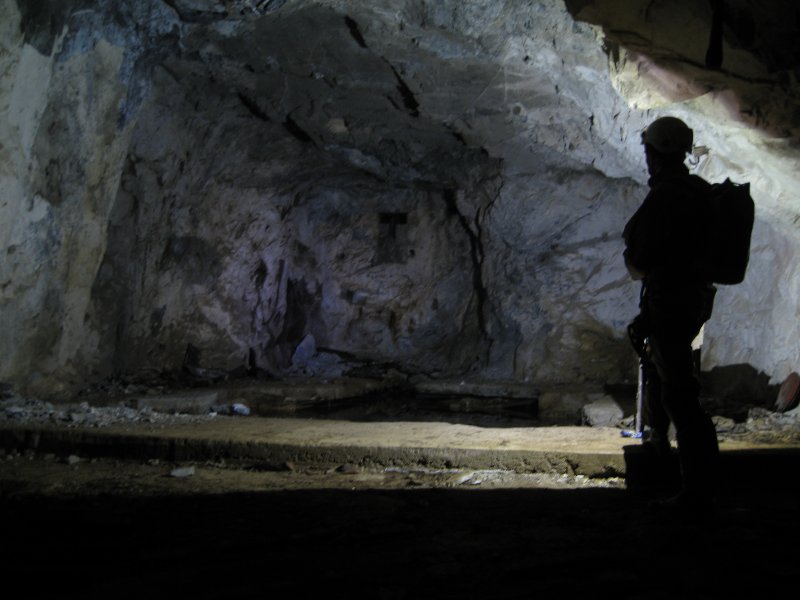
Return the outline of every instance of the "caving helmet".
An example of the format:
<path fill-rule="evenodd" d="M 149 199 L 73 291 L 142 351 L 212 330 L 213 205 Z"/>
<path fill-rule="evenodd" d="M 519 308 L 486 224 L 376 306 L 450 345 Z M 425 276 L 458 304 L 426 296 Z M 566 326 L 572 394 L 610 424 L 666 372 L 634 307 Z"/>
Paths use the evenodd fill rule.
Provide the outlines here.
<path fill-rule="evenodd" d="M 652 122 L 642 133 L 642 143 L 651 147 L 661 154 L 685 154 L 691 152 L 693 143 L 693 130 L 686 125 L 682 120 L 674 117 L 661 117 Z"/>

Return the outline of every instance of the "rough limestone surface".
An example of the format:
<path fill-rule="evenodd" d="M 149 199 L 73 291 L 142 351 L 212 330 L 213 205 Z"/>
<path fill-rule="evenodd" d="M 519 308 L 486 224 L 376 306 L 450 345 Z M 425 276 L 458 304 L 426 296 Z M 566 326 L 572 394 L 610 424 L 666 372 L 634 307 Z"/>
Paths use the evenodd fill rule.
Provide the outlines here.
<path fill-rule="evenodd" d="M 662 114 L 677 114 L 697 131 L 693 169 L 711 180 L 749 180 L 758 206 L 750 272 L 744 285 L 722 289 L 703 341 L 704 368 L 744 363 L 778 381 L 797 368 L 800 298 L 798 247 L 796 56 L 796 40 L 782 28 L 798 11 L 786 2 L 769 2 L 784 19 L 767 18 L 755 2 L 735 1 L 725 31 L 723 68 L 710 71 L 703 64 L 711 12 L 693 2 L 410 0 L 144 0 L 134 3 L 76 0 L 0 0 L 0 381 L 33 395 L 56 399 L 110 376 L 142 376 L 192 367 L 227 371 L 261 369 L 278 375 L 320 360 L 394 365 L 404 371 L 442 377 L 470 375 L 543 384 L 621 382 L 636 378 L 624 327 L 636 312 L 637 285 L 629 280 L 621 260 L 620 229 L 646 193 L 646 173 L 638 135 L 647 122 Z"/>
<path fill-rule="evenodd" d="M 595 427 L 611 427 L 618 426 L 624 417 L 623 410 L 611 396 L 605 396 L 596 399 L 582 407 L 582 420 L 584 424 Z"/>

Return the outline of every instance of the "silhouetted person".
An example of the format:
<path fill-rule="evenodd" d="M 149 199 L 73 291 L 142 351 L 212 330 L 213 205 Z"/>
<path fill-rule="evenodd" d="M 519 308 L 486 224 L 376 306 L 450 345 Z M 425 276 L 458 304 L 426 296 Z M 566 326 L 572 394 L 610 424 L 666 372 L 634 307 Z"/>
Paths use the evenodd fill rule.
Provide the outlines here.
<path fill-rule="evenodd" d="M 646 358 L 647 387 L 644 416 L 648 427 L 644 443 L 650 445 L 662 458 L 670 454 L 668 432 L 670 421 L 675 426 L 683 487 L 678 495 L 655 504 L 666 507 L 706 507 L 710 505 L 719 453 L 714 425 L 699 403 L 700 385 L 695 376 L 691 343 L 711 314 L 716 288 L 709 282 L 702 265 L 707 247 L 708 202 L 703 201 L 710 195 L 710 184 L 698 176 L 690 175 L 684 161 L 693 144 L 693 132 L 684 122 L 672 117 L 664 117 L 653 122 L 642 135 L 648 169 L 650 192 L 624 229 L 625 263 L 633 278 L 642 281 L 640 312 L 629 328 L 634 345 Z"/>

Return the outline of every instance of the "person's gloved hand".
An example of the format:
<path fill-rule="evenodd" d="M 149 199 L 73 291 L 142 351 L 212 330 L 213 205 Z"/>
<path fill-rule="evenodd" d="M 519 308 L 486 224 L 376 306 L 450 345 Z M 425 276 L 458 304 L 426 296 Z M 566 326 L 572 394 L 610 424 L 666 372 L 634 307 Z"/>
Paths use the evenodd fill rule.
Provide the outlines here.
<path fill-rule="evenodd" d="M 648 334 L 645 320 L 640 313 L 628 326 L 627 329 L 629 338 L 632 345 L 637 354 L 643 359 L 647 358 L 646 341 Z"/>

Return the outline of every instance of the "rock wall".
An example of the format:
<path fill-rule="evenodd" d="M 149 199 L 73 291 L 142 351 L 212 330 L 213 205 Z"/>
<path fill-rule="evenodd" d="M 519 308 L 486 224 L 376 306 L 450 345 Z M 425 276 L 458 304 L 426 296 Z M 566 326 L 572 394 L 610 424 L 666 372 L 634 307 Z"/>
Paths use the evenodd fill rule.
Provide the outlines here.
<path fill-rule="evenodd" d="M 294 350 L 310 334 L 318 347 L 365 360 L 417 364 L 431 370 L 465 368 L 475 360 L 478 331 L 468 235 L 438 190 L 390 185 L 287 135 L 282 124 L 262 120 L 255 128 L 247 105 L 205 81 L 186 90 L 165 70 L 156 74 L 153 101 L 144 109 L 130 151 L 112 221 L 118 234 L 112 236 L 94 292 L 94 319 L 119 337 L 106 353 L 116 370 L 129 371 L 145 368 L 180 369 L 188 344 L 198 349 L 204 366 L 224 369 L 257 366 L 277 373 L 290 366 Z"/>
<path fill-rule="evenodd" d="M 179 369 L 189 360 L 206 368 L 284 373 L 301 368 L 339 373 L 346 365 L 378 363 L 436 376 L 470 374 L 543 383 L 616 382 L 635 377 L 624 328 L 636 311 L 637 286 L 628 280 L 621 258 L 620 230 L 647 190 L 638 132 L 662 112 L 683 117 L 697 132 L 696 170 L 714 181 L 730 176 L 751 181 L 758 206 L 751 273 L 744 285 L 720 290 L 717 312 L 705 331 L 705 366 L 746 363 L 779 379 L 797 366 L 798 263 L 794 86 L 768 46 L 732 47 L 743 17 L 727 32 L 725 70 L 709 71 L 698 57 L 710 16 L 684 3 L 622 11 L 613 2 L 347 1 L 147 0 L 123 6 L 111 1 L 25 2 L 0 0 L 0 250 L 6 258 L 0 265 L 0 378 L 32 394 L 61 398 L 96 380 L 123 374 L 140 376 Z"/>
<path fill-rule="evenodd" d="M 0 271 L 0 327 L 4 333 L 0 339 L 0 379 L 24 384 L 34 393 L 57 394 L 85 383 L 95 357 L 86 360 L 77 353 L 85 337 L 94 333 L 84 325 L 90 293 L 104 251 L 109 213 L 113 205 L 131 130 L 124 122 L 125 111 L 132 110 L 135 65 L 124 43 L 135 53 L 136 37 L 144 34 L 127 28 L 132 19 L 151 20 L 156 38 L 170 22 L 164 12 L 140 10 L 113 26 L 111 15 L 82 11 L 69 14 L 70 4 L 22 3 L 19 10 L 14 2 L 0 2 L 3 49 L 0 68 L 2 95 L 0 127 L 3 142 L 0 179 L 0 238 L 4 257 Z M 138 40 L 140 50 L 149 40 Z"/>

